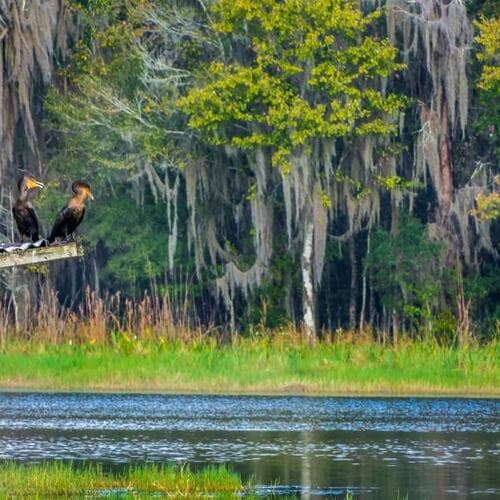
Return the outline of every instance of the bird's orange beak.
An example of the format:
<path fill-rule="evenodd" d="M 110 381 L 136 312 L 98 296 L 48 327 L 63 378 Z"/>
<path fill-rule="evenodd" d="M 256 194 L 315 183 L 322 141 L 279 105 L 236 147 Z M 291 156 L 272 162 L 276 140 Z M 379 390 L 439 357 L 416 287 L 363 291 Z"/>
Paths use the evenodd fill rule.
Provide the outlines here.
<path fill-rule="evenodd" d="M 40 181 L 39 181 L 32 177 L 31 176 L 28 180 L 27 185 L 29 189 L 40 188 L 44 188 L 45 184 Z"/>
<path fill-rule="evenodd" d="M 89 198 L 90 196 L 90 199 L 94 201 L 94 197 L 89 189 L 88 191 L 87 189 L 87 194 Z"/>

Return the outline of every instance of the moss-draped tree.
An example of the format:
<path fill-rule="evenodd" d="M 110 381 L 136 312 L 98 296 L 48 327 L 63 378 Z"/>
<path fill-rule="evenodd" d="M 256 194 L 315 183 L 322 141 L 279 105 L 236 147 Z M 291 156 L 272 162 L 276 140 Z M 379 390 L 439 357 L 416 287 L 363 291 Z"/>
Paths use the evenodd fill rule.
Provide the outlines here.
<path fill-rule="evenodd" d="M 321 281 L 327 229 L 328 210 L 332 205 L 329 188 L 323 177 L 331 168 L 328 142 L 343 137 L 345 144 L 352 144 L 357 137 L 388 135 L 395 131 L 395 117 L 403 104 L 402 97 L 381 90 L 381 81 L 403 66 L 396 62 L 397 51 L 388 41 L 368 33 L 380 12 L 365 15 L 347 0 L 287 0 L 280 2 L 269 0 L 221 0 L 214 4 L 212 29 L 218 33 L 226 47 L 226 55 L 200 72 L 197 85 L 179 104 L 190 116 L 189 125 L 200 132 L 206 141 L 215 145 L 228 145 L 242 149 L 260 159 L 256 164 L 257 196 L 265 206 L 270 195 L 266 173 L 269 164 L 280 170 L 285 191 L 291 187 L 285 195 L 287 202 L 287 224 L 289 245 L 300 247 L 302 275 L 303 319 L 305 328 L 311 339 L 316 336 L 315 290 Z M 259 246 L 270 244 L 258 238 L 269 238 L 272 234 L 265 228 L 269 222 L 256 218 L 255 248 L 259 259 Z M 267 266 L 270 255 L 263 255 L 261 265 Z M 296 201 L 292 209 L 291 197 Z"/>
<path fill-rule="evenodd" d="M 16 162 L 32 171 L 40 168 L 48 187 L 34 200 L 43 221 L 49 224 L 74 178 L 87 178 L 98 195 L 82 228 L 96 252 L 88 251 L 86 266 L 69 264 L 53 283 L 63 300 L 78 305 L 79 290 L 88 285 L 103 293 L 120 291 L 123 298 L 175 290 L 194 307 L 181 312 L 193 321 L 249 330 L 304 320 L 312 340 L 316 328 L 374 327 L 384 331 L 437 332 L 459 329 L 491 332 L 495 321 L 495 260 L 497 253 L 498 182 L 494 175 L 498 154 L 498 9 L 493 1 L 433 0 L 387 0 L 380 13 L 366 14 L 375 8 L 375 2 L 202 0 L 70 0 L 64 3 L 0 0 L 1 90 L 0 131 L 1 152 L 0 222 L 4 240 L 11 239 L 9 192 Z M 19 274 L 1 278 L 9 290 L 21 290 Z M 402 113 L 399 94 L 412 97 Z M 446 286 L 428 286 L 437 275 Z M 445 253 L 430 250 L 432 238 Z M 448 327 L 436 328 L 440 314 Z M 398 52 L 406 67 L 394 62 Z M 421 222 L 411 230 L 412 216 Z M 44 97 L 46 83 L 54 85 Z"/>

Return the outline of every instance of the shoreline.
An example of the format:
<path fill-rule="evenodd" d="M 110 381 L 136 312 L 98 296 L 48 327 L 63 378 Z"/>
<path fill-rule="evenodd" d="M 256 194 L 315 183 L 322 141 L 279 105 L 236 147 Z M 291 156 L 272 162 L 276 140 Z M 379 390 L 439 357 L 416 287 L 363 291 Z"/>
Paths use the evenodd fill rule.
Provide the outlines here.
<path fill-rule="evenodd" d="M 467 393 L 461 392 L 407 393 L 403 392 L 395 393 L 381 393 L 355 392 L 349 393 L 345 392 L 331 393 L 296 393 L 272 392 L 223 392 L 181 391 L 169 390 L 161 391 L 106 389 L 82 388 L 68 389 L 24 388 L 0 387 L 0 394 L 46 394 L 119 395 L 174 396 L 232 397 L 280 397 L 307 398 L 384 399 L 457 399 L 496 400 L 500 399 L 500 393 L 490 392 L 479 393 L 475 392 Z"/>
<path fill-rule="evenodd" d="M 71 387 L 47 387 L 42 385 L 24 386 L 6 386 L 0 385 L 0 393 L 7 394 L 26 394 L 30 393 L 43 394 L 80 394 L 84 395 L 97 394 L 124 395 L 180 396 L 233 397 L 284 397 L 324 398 L 389 399 L 489 399 L 495 400 L 500 399 L 500 390 L 495 391 L 487 389 L 483 391 L 474 390 L 469 392 L 461 390 L 442 390 L 415 392 L 401 390 L 399 391 L 394 390 L 385 392 L 381 391 L 341 391 L 308 391 L 307 388 L 300 392 L 280 388 L 263 390 L 253 389 L 227 391 L 203 390 L 203 388 L 189 390 L 184 387 L 172 388 L 162 388 L 148 389 L 147 386 L 134 388 L 116 387 L 112 386 L 104 387 L 83 387 L 79 386 Z"/>

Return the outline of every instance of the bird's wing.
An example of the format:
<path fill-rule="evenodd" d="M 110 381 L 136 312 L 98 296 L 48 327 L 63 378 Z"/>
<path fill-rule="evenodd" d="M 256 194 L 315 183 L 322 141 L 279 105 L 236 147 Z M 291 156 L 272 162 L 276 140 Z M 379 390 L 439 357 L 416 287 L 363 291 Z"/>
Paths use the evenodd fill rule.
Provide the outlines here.
<path fill-rule="evenodd" d="M 35 239 L 38 239 L 39 228 L 39 224 L 37 216 L 35 211 L 33 207 L 29 205 L 28 208 L 28 212 L 31 219 L 32 229 L 32 233 L 35 237 Z"/>
<path fill-rule="evenodd" d="M 85 207 L 83 206 L 78 209 L 69 209 L 73 211 L 72 212 L 70 220 L 69 219 L 68 224 L 69 232 L 71 233 L 75 231 L 75 230 L 79 225 L 83 219 L 85 211 Z"/>
<path fill-rule="evenodd" d="M 56 237 L 66 237 L 74 231 L 81 221 L 83 217 L 85 209 L 83 208 L 80 210 L 75 210 L 74 208 L 66 206 L 59 213 L 54 223 L 49 240 L 49 241 L 53 241 Z"/>
<path fill-rule="evenodd" d="M 54 226 L 63 222 L 68 218 L 70 211 L 69 207 L 66 206 L 60 210 L 54 222 Z"/>
<path fill-rule="evenodd" d="M 51 241 L 57 237 L 61 237 L 64 236 L 64 227 L 67 221 L 70 217 L 71 212 L 68 206 L 62 208 L 56 217 L 52 229 L 49 239 Z"/>
<path fill-rule="evenodd" d="M 32 206 L 27 204 L 20 204 L 16 203 L 12 209 L 15 220 L 20 234 L 25 236 L 29 236 L 33 240 L 37 240 L 39 235 L 39 225 L 36 213 Z"/>

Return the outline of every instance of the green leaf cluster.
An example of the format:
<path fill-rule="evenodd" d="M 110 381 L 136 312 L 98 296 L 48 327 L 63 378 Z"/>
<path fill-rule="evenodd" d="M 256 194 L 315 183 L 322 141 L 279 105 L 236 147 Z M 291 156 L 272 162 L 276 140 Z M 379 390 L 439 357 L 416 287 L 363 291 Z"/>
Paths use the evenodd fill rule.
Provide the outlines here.
<path fill-rule="evenodd" d="M 379 80 L 404 67 L 396 59 L 397 50 L 387 41 L 368 34 L 368 27 L 379 15 L 379 11 L 366 16 L 350 2 L 345 0 L 285 0 L 281 2 L 266 0 L 218 0 L 212 6 L 213 22 L 212 29 L 217 31 L 230 49 L 231 55 L 226 61 L 213 62 L 199 72 L 198 85 L 177 103 L 189 115 L 189 126 L 200 132 L 206 141 L 214 145 L 229 144 L 240 148 L 269 147 L 273 152 L 273 163 L 285 169 L 290 168 L 289 159 L 301 149 L 310 145 L 315 139 L 373 134 L 390 134 L 396 130 L 391 117 L 403 107 L 405 100 L 396 94 L 385 94 L 378 89 Z M 247 48 L 243 51 L 234 40 L 243 40 Z"/>
<path fill-rule="evenodd" d="M 478 85 L 482 90 L 489 91 L 500 92 L 500 17 L 484 18 L 474 23 L 479 30 L 479 34 L 475 40 L 481 46 L 481 50 L 477 55 L 478 60 L 485 63 L 483 67 L 481 78 Z"/>
<path fill-rule="evenodd" d="M 162 197 L 152 191 L 141 165 L 148 164 L 151 177 L 165 178 L 167 165 L 181 165 L 187 154 L 178 148 L 167 130 L 176 128 L 179 111 L 171 104 L 173 88 L 162 85 L 149 86 L 145 78 L 146 72 L 144 51 L 153 49 L 146 44 L 158 47 L 150 32 L 142 38 L 147 27 L 146 14 L 153 5 L 141 0 L 105 0 L 78 5 L 84 34 L 73 48 L 72 57 L 58 72 L 58 84 L 49 88 L 45 97 L 47 140 L 52 179 L 47 181 L 47 187 L 38 198 L 42 219 L 50 221 L 70 195 L 69 186 L 74 179 L 86 179 L 91 185 L 97 200 L 89 205 L 81 230 L 94 245 L 96 259 L 101 267 L 100 274 L 108 289 L 134 293 L 149 287 L 150 281 L 163 276 L 167 267 L 167 246 L 169 230 L 165 204 L 156 202 Z"/>
<path fill-rule="evenodd" d="M 440 245 L 431 241 L 427 237 L 424 225 L 411 215 L 400 212 L 397 227 L 392 233 L 378 228 L 373 237 L 373 244 L 371 252 L 365 257 L 365 266 L 372 276 L 374 288 L 382 302 L 389 311 L 394 310 L 416 322 L 430 318 L 438 302 L 438 298 L 445 288 L 447 280 L 440 262 L 442 249 Z"/>
<path fill-rule="evenodd" d="M 479 32 L 475 40 L 479 46 L 479 50 L 477 54 L 477 58 L 482 64 L 481 74 L 477 83 L 479 91 L 480 110 L 476 122 L 476 126 L 478 130 L 486 135 L 488 142 L 492 143 L 498 156 L 500 145 L 500 18 L 497 7 L 497 15 L 489 18 L 482 16 L 479 21 L 474 23 Z"/>

